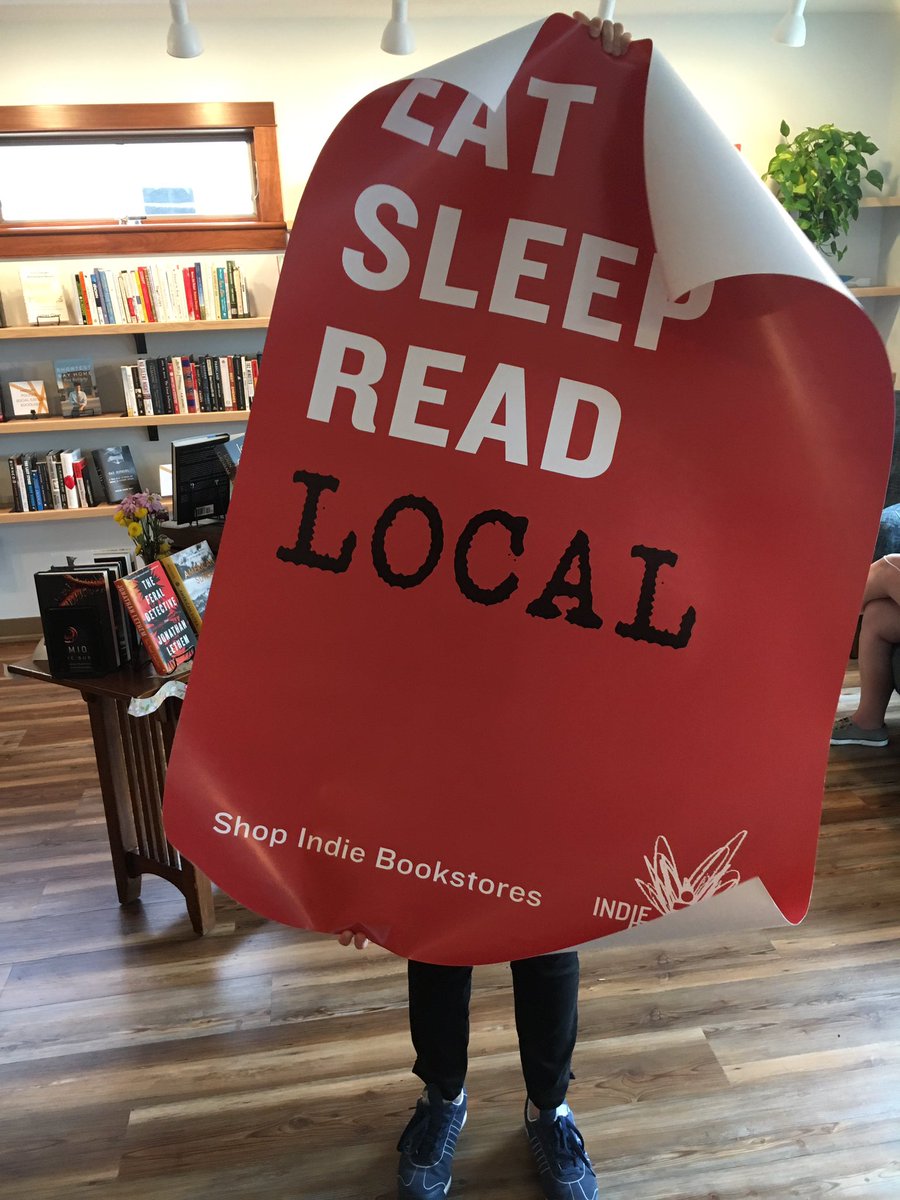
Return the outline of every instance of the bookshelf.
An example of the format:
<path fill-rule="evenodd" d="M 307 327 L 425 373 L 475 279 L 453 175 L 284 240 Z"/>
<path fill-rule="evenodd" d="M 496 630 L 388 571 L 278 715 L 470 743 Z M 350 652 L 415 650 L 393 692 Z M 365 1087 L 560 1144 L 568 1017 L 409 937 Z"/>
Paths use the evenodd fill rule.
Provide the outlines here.
<path fill-rule="evenodd" d="M 95 337 L 107 337 L 115 335 L 124 335 L 137 338 L 148 335 L 171 333 L 205 333 L 217 331 L 256 330 L 265 329 L 268 324 L 268 317 L 252 317 L 224 320 L 208 320 L 200 321 L 135 323 L 122 325 L 77 325 L 0 327 L 0 340 L 11 339 L 16 340 Z"/>
<path fill-rule="evenodd" d="M 0 263 L 0 283 L 7 316 L 15 322 L 0 329 L 0 378 L 4 400 L 9 379 L 44 378 L 48 396 L 54 396 L 54 360 L 79 357 L 89 358 L 96 369 L 98 389 L 104 409 L 102 415 L 71 418 L 59 416 L 32 418 L 7 416 L 0 424 L 0 454 L 4 457 L 77 446 L 88 449 L 126 442 L 128 433 L 139 432 L 138 442 L 158 443 L 152 453 L 132 444 L 141 482 L 149 490 L 158 491 L 158 468 L 167 460 L 169 439 L 243 426 L 249 418 L 248 408 L 169 414 L 127 415 L 119 366 L 147 355 L 255 354 L 262 346 L 269 319 L 266 315 L 223 319 L 131 322 L 127 324 L 68 324 L 35 326 L 26 324 L 17 264 Z M 28 526 L 108 516 L 111 510 L 106 505 L 70 510 L 51 509 L 35 512 L 15 512 L 6 470 L 0 476 L 0 526 Z M 249 268 L 251 311 L 270 312 L 278 275 L 276 254 L 269 252 L 239 257 Z M 59 274 L 70 314 L 78 310 L 72 284 L 75 261 L 63 260 L 48 264 Z"/>
<path fill-rule="evenodd" d="M 189 414 L 130 416 L 123 414 L 114 414 L 97 417 L 83 417 L 78 419 L 55 417 L 31 419 L 21 418 L 0 423 L 0 438 L 7 436 L 36 436 L 46 433 L 64 430 L 71 435 L 77 430 L 81 433 L 102 429 L 119 429 L 131 427 L 161 427 L 190 424 L 217 424 L 248 420 L 250 412 L 246 410 Z"/>

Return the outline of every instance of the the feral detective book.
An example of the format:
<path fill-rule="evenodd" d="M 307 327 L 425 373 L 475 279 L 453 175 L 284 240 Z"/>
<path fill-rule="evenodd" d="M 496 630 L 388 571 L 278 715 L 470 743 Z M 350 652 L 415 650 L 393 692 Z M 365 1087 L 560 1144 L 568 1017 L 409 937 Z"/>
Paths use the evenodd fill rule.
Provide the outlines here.
<path fill-rule="evenodd" d="M 49 665 L 51 674 L 64 677 L 94 677 L 108 674 L 120 664 L 109 579 L 104 570 L 75 571 L 50 570 L 37 572 L 34 577 Z"/>
<path fill-rule="evenodd" d="M 161 561 L 184 608 L 196 632 L 200 632 L 212 582 L 215 560 L 207 541 L 202 541 L 164 557 Z"/>
<path fill-rule="evenodd" d="M 116 580 L 116 584 L 155 669 L 160 675 L 169 675 L 192 659 L 196 648 L 196 637 L 192 625 L 179 600 L 161 562 L 155 561 L 126 577 Z"/>

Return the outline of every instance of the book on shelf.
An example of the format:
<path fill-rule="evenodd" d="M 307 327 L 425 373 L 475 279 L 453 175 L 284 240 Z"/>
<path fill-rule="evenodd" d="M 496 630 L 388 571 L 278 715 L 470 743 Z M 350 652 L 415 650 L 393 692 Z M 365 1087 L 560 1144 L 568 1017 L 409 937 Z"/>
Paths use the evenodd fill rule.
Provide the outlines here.
<path fill-rule="evenodd" d="M 222 265 L 197 262 L 187 265 L 140 264 L 134 267 L 113 269 L 95 266 L 71 272 L 76 318 L 82 324 L 140 324 L 239 319 L 251 316 L 251 298 L 247 283 L 247 273 L 237 260 L 228 260 Z M 68 323 L 69 319 L 59 277 L 50 272 L 41 273 L 51 277 L 45 281 L 43 295 L 61 299 L 61 310 L 45 299 L 40 305 L 48 324 Z M 31 293 L 38 296 L 36 279 Z M 58 320 L 52 315 L 58 311 L 60 315 Z"/>
<path fill-rule="evenodd" d="M 71 323 L 60 276 L 55 270 L 35 266 L 22 266 L 19 271 L 28 324 L 33 325 L 62 325 Z"/>
<path fill-rule="evenodd" d="M 103 495 L 108 503 L 117 504 L 131 494 L 142 491 L 132 454 L 129 445 L 121 445 L 94 449 L 92 456 Z"/>
<path fill-rule="evenodd" d="M 102 410 L 94 373 L 92 360 L 86 358 L 55 360 L 54 366 L 61 410 L 64 417 L 83 417 L 101 415 Z"/>
<path fill-rule="evenodd" d="M 27 381 L 10 381 L 8 387 L 13 417 L 32 417 L 49 416 L 49 409 L 44 380 L 29 380 Z"/>
<path fill-rule="evenodd" d="M 244 443 L 244 434 L 228 438 L 230 439 L 226 442 L 215 444 L 215 451 L 226 472 L 231 480 L 235 479 Z"/>
<path fill-rule="evenodd" d="M 109 466 L 102 457 L 107 451 L 85 451 L 77 447 L 37 453 L 27 452 L 8 457 L 7 462 L 14 512 L 39 512 L 94 507 L 108 499 L 110 503 L 117 502 L 132 491 L 141 490 L 127 447 L 108 448 L 114 461 L 124 448 L 128 458 Z M 112 489 L 115 499 L 109 498 L 100 465 L 109 473 L 118 474 L 118 485 Z M 98 466 L 98 454 L 102 462 Z"/>
<path fill-rule="evenodd" d="M 228 433 L 215 433 L 182 439 L 173 439 L 171 446 L 172 484 L 172 517 L 175 524 L 188 524 L 202 519 L 225 517 L 231 496 L 229 478 L 216 452 L 216 446 L 229 440 Z"/>
<path fill-rule="evenodd" d="M 196 633 L 200 633 L 214 574 L 215 558 L 207 542 L 202 541 L 164 557 L 160 560 Z"/>
<path fill-rule="evenodd" d="M 158 560 L 118 580 L 115 585 L 121 594 L 127 610 L 156 671 L 162 675 L 170 674 L 192 660 L 196 647 L 196 634 L 162 563 Z"/>
<path fill-rule="evenodd" d="M 111 572 L 108 567 L 98 566 L 54 568 L 36 573 L 34 577 L 43 634 L 51 673 L 64 677 L 104 676 L 118 667 L 121 661 L 112 594 Z"/>

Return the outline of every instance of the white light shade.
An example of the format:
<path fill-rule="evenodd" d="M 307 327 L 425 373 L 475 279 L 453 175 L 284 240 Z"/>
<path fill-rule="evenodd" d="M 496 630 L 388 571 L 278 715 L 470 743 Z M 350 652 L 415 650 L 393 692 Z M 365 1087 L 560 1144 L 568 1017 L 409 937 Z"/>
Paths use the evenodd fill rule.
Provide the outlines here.
<path fill-rule="evenodd" d="M 170 56 L 178 58 L 191 58 L 199 56 L 203 50 L 202 42 L 196 29 L 189 19 L 186 0 L 169 0 L 172 22 L 168 30 L 167 43 L 167 52 Z"/>
<path fill-rule="evenodd" d="M 806 0 L 792 0 L 791 9 L 779 23 L 774 32 L 774 39 L 778 42 L 794 48 L 802 47 L 806 40 L 806 24 L 803 14 L 806 4 Z"/>
<path fill-rule="evenodd" d="M 381 42 L 381 49 L 389 54 L 402 55 L 413 53 L 416 47 L 414 34 L 407 18 L 408 10 L 408 0 L 392 0 L 392 13 L 391 18 L 385 28 Z"/>
<path fill-rule="evenodd" d="M 616 0 L 601 0 L 599 16 L 603 20 L 614 20 Z"/>

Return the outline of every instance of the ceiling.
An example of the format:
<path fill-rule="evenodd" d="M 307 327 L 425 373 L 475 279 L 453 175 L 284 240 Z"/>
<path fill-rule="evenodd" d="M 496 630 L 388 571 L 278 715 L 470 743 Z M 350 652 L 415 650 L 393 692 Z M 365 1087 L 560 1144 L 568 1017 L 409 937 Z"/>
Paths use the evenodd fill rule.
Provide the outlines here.
<path fill-rule="evenodd" d="M 257 16 L 284 17 L 327 17 L 384 18 L 390 7 L 390 0 L 189 0 L 191 10 L 199 14 L 206 10 L 229 16 L 243 16 L 250 20 Z M 619 0 L 617 16 L 626 20 L 629 14 L 680 14 L 717 13 L 737 16 L 755 13 L 784 14 L 789 0 Z M 409 0 L 410 17 L 520 16 L 535 17 L 550 13 L 555 6 L 548 0 Z M 70 14 L 80 9 L 88 15 L 94 10 L 120 10 L 143 14 L 168 9 L 165 0 L 55 0 L 49 3 L 36 3 L 32 0 L 0 0 L 0 12 L 6 11 L 17 16 L 45 15 L 55 12 Z M 807 0 L 807 14 L 861 12 L 900 13 L 900 0 Z M 579 0 L 586 11 L 595 12 L 598 4 Z M 570 11 L 571 1 L 557 4 L 559 10 Z"/>

